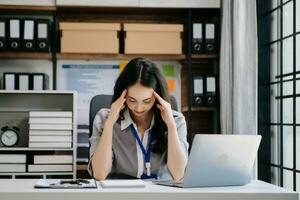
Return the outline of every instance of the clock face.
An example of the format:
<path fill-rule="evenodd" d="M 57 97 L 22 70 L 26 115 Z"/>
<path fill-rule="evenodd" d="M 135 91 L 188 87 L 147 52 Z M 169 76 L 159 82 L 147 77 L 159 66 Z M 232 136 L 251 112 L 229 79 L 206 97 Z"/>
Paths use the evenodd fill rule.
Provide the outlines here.
<path fill-rule="evenodd" d="M 1 135 L 1 141 L 4 146 L 14 146 L 18 141 L 18 135 L 15 131 L 8 129 L 10 130 L 3 131 Z"/>

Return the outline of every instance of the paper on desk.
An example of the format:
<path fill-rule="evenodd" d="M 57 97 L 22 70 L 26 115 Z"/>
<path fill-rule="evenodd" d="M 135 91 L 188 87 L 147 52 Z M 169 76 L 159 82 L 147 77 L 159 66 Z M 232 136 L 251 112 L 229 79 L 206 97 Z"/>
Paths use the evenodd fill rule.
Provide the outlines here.
<path fill-rule="evenodd" d="M 89 183 L 75 184 L 71 184 L 67 183 L 61 184 L 61 180 L 57 179 L 39 179 L 34 186 L 34 188 L 55 188 L 53 189 L 61 188 L 68 189 L 85 188 L 97 188 L 97 185 L 94 179 L 88 179 L 86 180 L 90 182 Z"/>
<path fill-rule="evenodd" d="M 146 187 L 146 183 L 142 180 L 138 179 L 131 180 L 127 180 L 121 179 L 123 180 L 108 180 L 100 181 L 100 186 L 101 184 L 102 188 L 144 188 Z"/>

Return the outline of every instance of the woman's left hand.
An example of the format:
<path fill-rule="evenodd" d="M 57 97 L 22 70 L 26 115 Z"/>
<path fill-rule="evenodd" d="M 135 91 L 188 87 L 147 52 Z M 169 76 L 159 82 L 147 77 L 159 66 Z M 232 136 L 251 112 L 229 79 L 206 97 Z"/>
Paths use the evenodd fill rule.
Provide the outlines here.
<path fill-rule="evenodd" d="M 154 91 L 154 95 L 158 101 L 159 103 L 158 102 L 157 106 L 161 113 L 162 118 L 168 127 L 171 126 L 175 125 L 175 122 L 173 117 L 172 110 L 170 103 L 166 101 L 161 97 Z"/>

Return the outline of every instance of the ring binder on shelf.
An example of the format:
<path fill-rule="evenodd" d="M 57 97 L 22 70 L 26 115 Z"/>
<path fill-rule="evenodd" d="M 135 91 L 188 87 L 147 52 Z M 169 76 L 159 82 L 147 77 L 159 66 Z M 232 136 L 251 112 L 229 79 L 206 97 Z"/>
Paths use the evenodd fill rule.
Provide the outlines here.
<path fill-rule="evenodd" d="M 206 77 L 206 105 L 209 106 L 215 106 L 216 104 L 216 78 L 214 77 L 208 77 L 210 76 Z"/>
<path fill-rule="evenodd" d="M 37 20 L 36 30 L 37 34 L 36 39 L 36 49 L 39 51 L 49 51 L 50 49 L 50 43 L 49 45 L 50 39 L 50 31 L 49 29 L 50 25 L 50 21 L 45 19 L 41 20 Z"/>
<path fill-rule="evenodd" d="M 215 52 L 215 24 L 209 23 L 207 24 L 205 24 L 205 51 L 209 53 Z"/>
<path fill-rule="evenodd" d="M 15 90 L 16 88 L 16 74 L 11 72 L 7 72 L 3 73 L 3 86 L 4 90 Z"/>
<path fill-rule="evenodd" d="M 47 78 L 45 74 L 41 73 L 33 73 L 32 76 L 32 89 L 35 90 L 43 90 L 47 89 L 46 81 L 46 77 Z"/>
<path fill-rule="evenodd" d="M 23 22 L 23 28 L 24 28 L 23 32 L 22 49 L 25 51 L 34 51 L 35 49 L 35 27 L 34 29 L 35 23 L 33 19 L 25 19 Z"/>
<path fill-rule="evenodd" d="M 5 19 L 0 19 L 0 51 L 5 51 L 7 48 L 7 24 Z"/>
<path fill-rule="evenodd" d="M 17 85 L 16 89 L 21 90 L 27 90 L 31 89 L 30 86 L 31 85 L 30 82 L 30 74 L 28 73 L 18 73 L 17 76 L 18 76 L 17 81 Z"/>
<path fill-rule="evenodd" d="M 203 34 L 202 23 L 193 23 L 193 40 L 192 49 L 192 53 L 201 53 L 203 50 Z"/>
<path fill-rule="evenodd" d="M 20 35 L 21 37 L 21 28 L 20 19 L 10 19 L 9 22 L 9 36 L 8 41 L 9 39 L 8 49 L 12 51 L 18 51 L 22 48 L 20 46 L 21 40 Z"/>
<path fill-rule="evenodd" d="M 203 76 L 199 76 L 201 75 L 197 76 L 194 76 L 193 79 L 193 106 L 203 106 L 205 102 L 204 99 L 204 80 Z"/>

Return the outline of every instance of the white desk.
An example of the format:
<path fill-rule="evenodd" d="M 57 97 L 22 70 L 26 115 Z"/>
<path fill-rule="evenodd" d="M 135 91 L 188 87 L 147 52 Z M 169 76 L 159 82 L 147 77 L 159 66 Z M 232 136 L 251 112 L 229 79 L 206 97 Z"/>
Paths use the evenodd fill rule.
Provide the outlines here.
<path fill-rule="evenodd" d="M 37 180 L 38 179 L 0 179 L 0 199 L 3 200 L 103 200 L 136 200 L 177 200 L 182 199 L 186 200 L 193 199 L 201 200 L 203 199 L 214 200 L 218 199 L 227 200 L 227 199 L 234 200 L 293 200 L 298 200 L 298 193 L 260 181 L 255 181 L 245 186 L 223 187 L 190 188 L 184 188 L 186 189 L 154 185 L 150 182 L 147 182 L 147 187 L 141 189 L 137 188 L 133 189 L 102 189 L 98 184 L 98 189 L 34 189 L 33 187 Z"/>

